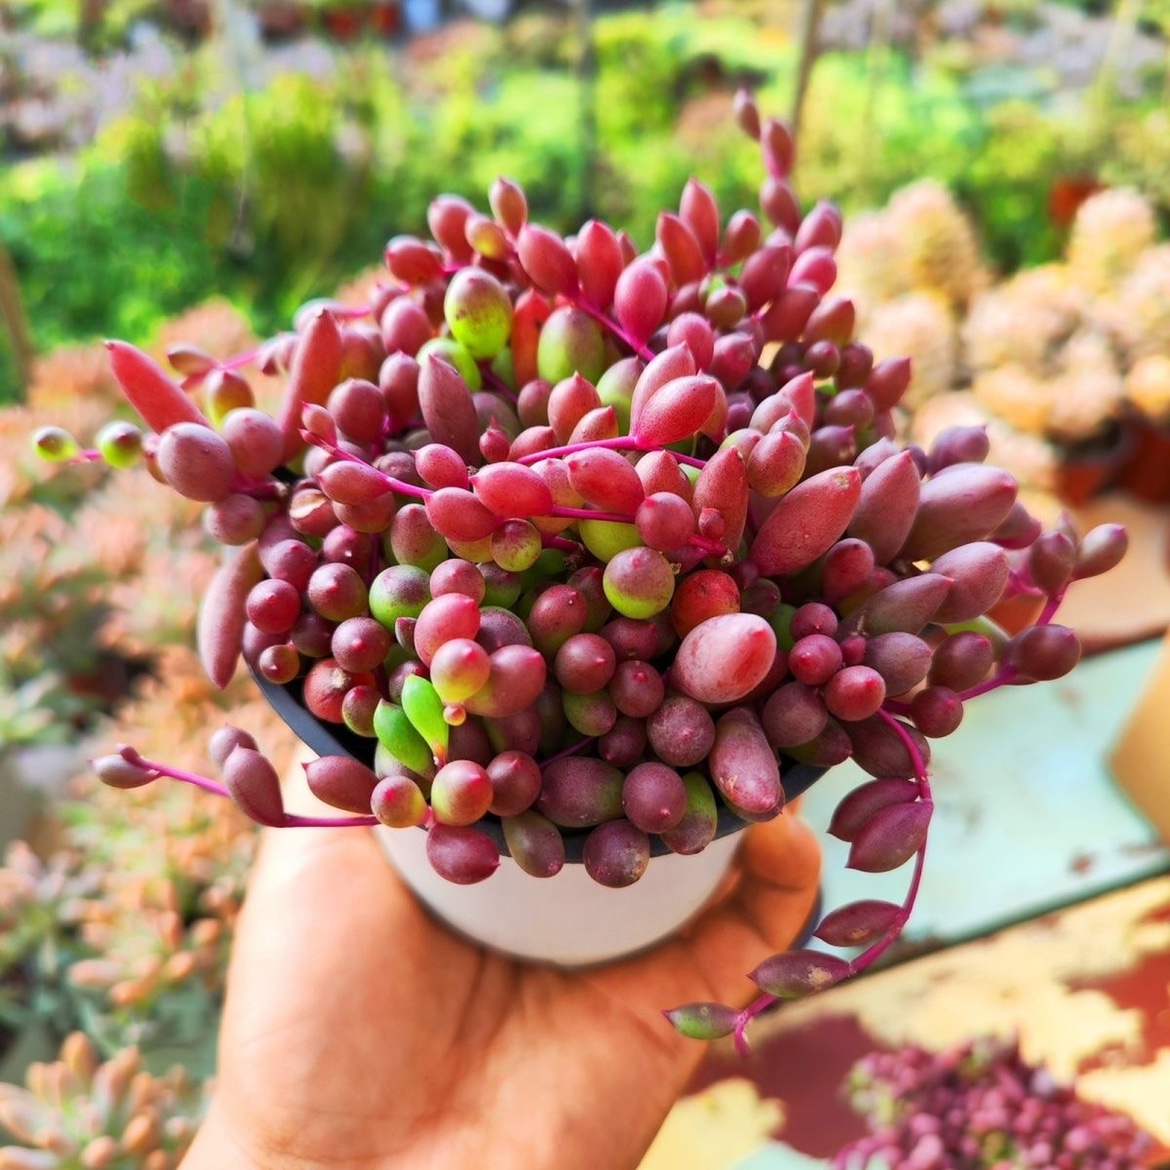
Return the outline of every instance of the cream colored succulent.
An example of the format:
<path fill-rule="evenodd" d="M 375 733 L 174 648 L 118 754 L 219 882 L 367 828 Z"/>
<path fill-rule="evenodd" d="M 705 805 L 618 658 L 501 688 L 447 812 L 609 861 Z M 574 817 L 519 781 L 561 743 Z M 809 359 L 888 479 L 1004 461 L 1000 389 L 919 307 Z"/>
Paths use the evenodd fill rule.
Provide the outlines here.
<path fill-rule="evenodd" d="M 867 212 L 852 217 L 846 222 L 836 254 L 838 274 L 834 292 L 852 299 L 856 307 L 859 327 L 868 319 L 874 308 L 911 290 L 912 280 L 906 253 L 896 227 L 887 215 L 881 212 Z"/>
<path fill-rule="evenodd" d="M 910 425 L 909 438 L 927 450 L 941 431 L 950 426 L 984 426 L 990 443 L 988 463 L 1008 469 L 1025 489 L 1051 492 L 1056 482 L 1059 453 L 1053 444 L 1041 435 L 1017 429 L 984 407 L 971 391 L 958 391 L 928 400 L 914 415 Z"/>
<path fill-rule="evenodd" d="M 958 338 L 955 320 L 946 303 L 938 294 L 926 292 L 911 292 L 875 307 L 866 326 L 866 340 L 877 360 L 903 355 L 911 357 L 912 379 L 901 405 L 913 411 L 930 397 L 953 389 L 958 371 Z"/>
<path fill-rule="evenodd" d="M 91 1042 L 82 1033 L 73 1033 L 63 1042 L 57 1062 L 32 1064 L 27 1071 L 24 1087 L 0 1083 L 0 1134 L 10 1134 L 16 1144 L 0 1147 L 0 1167 L 10 1170 L 174 1170 L 193 1140 L 203 1109 L 203 1094 L 190 1085 L 183 1070 L 176 1067 L 160 1078 L 143 1070 L 137 1049 L 124 1049 L 102 1064 Z"/>
<path fill-rule="evenodd" d="M 989 278 L 972 224 L 947 187 L 936 180 L 925 179 L 911 184 L 895 193 L 889 202 L 886 214 L 903 250 L 913 288 L 936 291 L 954 307 L 961 307 L 988 284 Z"/>
<path fill-rule="evenodd" d="M 1092 196 L 1081 205 L 1074 220 L 1066 253 L 1071 278 L 1079 285 L 1097 294 L 1104 294 L 1115 288 L 1131 271 L 1140 256 L 1157 238 L 1157 221 L 1153 207 L 1145 197 L 1132 188 L 1114 188 L 1102 191 Z"/>
<path fill-rule="evenodd" d="M 1170 355 L 1170 244 L 1162 244 L 1144 250 L 1126 277 L 1099 302 L 1099 314 L 1115 334 L 1128 362 L 1135 362 L 1144 357 L 1156 354 Z"/>
<path fill-rule="evenodd" d="M 1131 404 L 1145 417 L 1162 425 L 1170 424 L 1170 356 L 1163 354 L 1152 354 L 1139 359 L 1130 370 L 1126 379 L 1126 395 Z"/>
<path fill-rule="evenodd" d="M 1059 368 L 1049 377 L 1039 376 L 1013 361 L 976 375 L 971 389 L 977 401 L 993 414 L 1010 423 L 1016 429 L 1063 443 L 1080 443 L 1099 436 L 1121 412 L 1125 387 L 1107 337 L 1099 331 L 1084 329 L 1075 334 L 1060 351 Z"/>
<path fill-rule="evenodd" d="M 1108 338 L 1100 330 L 1084 329 L 1073 336 L 1062 351 L 1062 369 L 1054 380 L 1053 403 L 1048 425 L 1048 434 L 1059 441 L 1076 442 L 1092 438 L 1120 414 L 1124 399 L 1125 385 Z"/>
<path fill-rule="evenodd" d="M 961 327 L 964 359 L 968 367 L 977 373 L 1012 363 L 1037 376 L 1052 374 L 1058 367 L 1061 347 L 1082 323 L 1091 305 L 1091 297 L 1070 282 L 1066 267 L 1051 264 L 1024 271 L 976 297 Z"/>

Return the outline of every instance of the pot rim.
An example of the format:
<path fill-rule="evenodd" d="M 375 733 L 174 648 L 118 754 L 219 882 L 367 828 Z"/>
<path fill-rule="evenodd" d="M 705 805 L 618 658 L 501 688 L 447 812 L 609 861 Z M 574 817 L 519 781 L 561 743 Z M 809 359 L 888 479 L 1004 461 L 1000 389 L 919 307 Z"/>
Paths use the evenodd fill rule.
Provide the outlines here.
<path fill-rule="evenodd" d="M 268 703 L 300 740 L 319 756 L 339 755 L 352 757 L 371 768 L 377 740 L 356 735 L 342 724 L 328 726 L 311 714 L 301 701 L 301 678 L 286 684 L 273 683 L 265 678 L 249 663 L 248 668 Z M 802 763 L 781 755 L 782 784 L 786 802 L 804 793 L 828 771 L 827 767 Z M 752 822 L 741 817 L 720 800 L 715 839 L 726 837 L 749 827 Z M 590 830 L 562 830 L 568 863 L 581 863 L 584 843 Z M 488 816 L 474 826 L 492 837 L 503 855 L 510 855 L 499 820 Z M 674 853 L 657 834 L 650 834 L 651 857 L 665 856 Z"/>

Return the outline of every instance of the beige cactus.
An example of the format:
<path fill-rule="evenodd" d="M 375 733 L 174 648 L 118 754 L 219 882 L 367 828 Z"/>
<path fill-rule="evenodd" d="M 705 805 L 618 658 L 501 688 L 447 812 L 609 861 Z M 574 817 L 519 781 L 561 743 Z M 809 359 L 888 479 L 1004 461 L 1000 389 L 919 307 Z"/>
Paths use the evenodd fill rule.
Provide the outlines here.
<path fill-rule="evenodd" d="M 1023 272 L 975 297 L 961 328 L 964 362 L 975 373 L 995 369 L 1010 362 L 1037 376 L 1052 374 L 1058 369 L 1060 348 L 1082 323 L 1092 303 L 1088 295 L 1070 283 L 1066 269 L 1062 265 L 1050 264 Z"/>
<path fill-rule="evenodd" d="M 1047 430 L 1048 434 L 1059 441 L 1077 442 L 1094 438 L 1120 415 L 1124 398 L 1124 381 L 1108 338 L 1101 330 L 1086 328 L 1073 335 L 1062 351 L 1061 371 L 1053 381 L 1052 407 Z"/>
<path fill-rule="evenodd" d="M 1037 375 L 1014 361 L 976 374 L 971 391 L 982 406 L 1021 431 L 1069 444 L 1087 442 L 1102 434 L 1121 412 L 1125 386 L 1107 337 L 1101 331 L 1085 328 L 1074 334 L 1060 351 L 1057 369 L 1048 377 Z"/>
<path fill-rule="evenodd" d="M 1157 221 L 1152 205 L 1143 195 L 1130 188 L 1113 188 L 1097 193 L 1085 201 L 1078 210 L 1070 235 L 1067 256 L 1070 277 L 1078 285 L 1094 293 L 1104 294 L 1115 288 L 1132 270 L 1142 252 L 1154 242 L 1157 234 Z"/>
<path fill-rule="evenodd" d="M 909 292 L 912 287 L 911 270 L 896 227 L 885 213 L 869 212 L 851 217 L 846 223 L 836 254 L 838 273 L 835 291 L 841 295 L 850 297 L 856 306 L 859 325 L 867 320 L 876 306 Z"/>
<path fill-rule="evenodd" d="M 935 291 L 956 307 L 963 307 L 989 282 L 989 274 L 982 260 L 974 228 L 947 188 L 936 180 L 925 179 L 909 185 L 896 193 L 889 202 L 886 214 L 899 239 L 914 288 Z"/>
<path fill-rule="evenodd" d="M 926 292 L 911 292 L 875 307 L 866 326 L 866 339 L 878 360 L 905 354 L 911 358 L 913 374 L 911 384 L 900 405 L 913 410 L 931 397 L 954 388 L 958 369 L 958 339 L 955 321 L 945 301 L 937 294 Z"/>
<path fill-rule="evenodd" d="M 1170 354 L 1151 354 L 1139 359 L 1128 372 L 1125 387 L 1128 400 L 1141 415 L 1160 425 L 1170 424 Z"/>
<path fill-rule="evenodd" d="M 1102 318 L 1112 330 L 1124 352 L 1127 362 L 1133 363 L 1144 357 L 1156 354 L 1170 355 L 1170 244 L 1160 244 L 1145 250 L 1136 260 L 1128 274 L 1110 293 L 1100 299 L 1098 310 Z"/>

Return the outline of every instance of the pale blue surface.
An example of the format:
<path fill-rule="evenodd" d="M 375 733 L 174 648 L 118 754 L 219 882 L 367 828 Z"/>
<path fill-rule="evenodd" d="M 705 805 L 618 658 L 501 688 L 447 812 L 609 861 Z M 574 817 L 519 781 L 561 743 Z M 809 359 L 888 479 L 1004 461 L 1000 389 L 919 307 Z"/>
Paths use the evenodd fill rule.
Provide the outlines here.
<path fill-rule="evenodd" d="M 783 1143 L 771 1143 L 744 1160 L 736 1163 L 731 1170 L 823 1170 L 829 1164 L 825 1161 L 809 1157 L 798 1152 Z"/>
<path fill-rule="evenodd" d="M 936 804 L 919 901 L 904 934 L 908 940 L 950 942 L 971 937 L 1170 869 L 1170 855 L 1150 825 L 1122 794 L 1109 774 L 1105 762 L 1152 668 L 1161 643 L 1157 640 L 1085 659 L 1068 679 L 1025 687 L 1007 687 L 969 702 L 963 724 L 953 736 L 933 741 L 932 779 Z M 823 886 L 826 910 L 859 897 L 903 901 L 911 867 L 878 875 L 845 870 L 848 846 L 823 832 L 840 797 L 868 778 L 852 762 L 831 770 L 805 797 L 802 814 L 822 836 L 825 854 Z M 1170 761 L 1163 761 L 1167 781 L 1170 785 Z"/>
<path fill-rule="evenodd" d="M 932 781 L 937 805 L 919 900 L 904 936 L 913 942 L 948 943 L 977 935 L 1170 869 L 1170 851 L 1113 782 L 1105 763 L 1153 666 L 1161 639 L 1086 659 L 1067 681 L 998 690 L 969 704 L 963 724 L 953 736 L 933 742 Z M 853 764 L 833 769 L 805 797 L 801 813 L 820 834 L 825 853 L 823 887 L 826 910 L 862 896 L 902 901 L 912 867 L 877 876 L 843 869 L 849 847 L 823 832 L 840 797 L 868 778 Z M 830 1163 L 804 1155 L 776 1141 L 736 1164 L 732 1170 L 825 1170 Z M 1170 786 L 1170 761 L 1161 761 L 1167 782 Z"/>

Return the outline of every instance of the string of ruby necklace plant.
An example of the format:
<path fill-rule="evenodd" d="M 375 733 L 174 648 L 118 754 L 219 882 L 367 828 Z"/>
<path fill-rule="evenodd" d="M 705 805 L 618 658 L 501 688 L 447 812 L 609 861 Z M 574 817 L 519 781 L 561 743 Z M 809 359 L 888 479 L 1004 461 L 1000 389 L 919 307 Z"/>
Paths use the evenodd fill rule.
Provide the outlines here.
<path fill-rule="evenodd" d="M 874 873 L 914 863 L 903 903 L 863 900 L 830 911 L 815 933 L 830 951 L 803 949 L 768 958 L 751 975 L 761 994 L 746 1009 L 691 1003 L 665 1013 L 677 1030 L 702 1040 L 731 1034 L 743 1048 L 749 1023 L 772 1002 L 821 990 L 873 965 L 899 937 L 920 888 L 931 816 L 930 742 L 958 728 L 966 702 L 999 687 L 1061 678 L 1079 661 L 1079 638 L 1053 619 L 1071 582 L 1109 570 L 1125 552 L 1125 531 L 1107 524 L 1081 535 L 1066 516 L 1046 532 L 1019 502 L 1016 480 L 988 462 L 989 440 L 982 428 L 952 427 L 925 449 L 898 441 L 898 403 L 912 376 L 906 359 L 878 360 L 854 335 L 853 303 L 832 294 L 842 216 L 827 202 L 802 211 L 788 183 L 793 148 L 786 127 L 740 94 L 735 117 L 762 153 L 761 210 L 722 215 L 712 190 L 691 179 L 675 211 L 662 212 L 650 250 L 595 219 L 567 238 L 530 221 L 524 191 L 506 178 L 491 185 L 486 213 L 451 195 L 431 203 L 429 240 L 397 235 L 385 249 L 387 275 L 362 306 L 316 300 L 297 313 L 292 330 L 227 360 L 187 345 L 168 352 L 173 373 L 127 342 L 108 342 L 112 373 L 147 428 L 113 421 L 85 448 L 60 428 L 42 428 L 33 443 L 46 458 L 144 466 L 159 483 L 205 505 L 203 527 L 228 553 L 201 602 L 196 641 L 209 678 L 226 687 L 242 658 L 259 677 L 296 695 L 307 714 L 357 746 L 305 765 L 307 787 L 335 812 L 311 817 L 286 812 L 279 775 L 245 729 L 220 727 L 209 744 L 218 779 L 173 768 L 122 743 L 92 764 L 105 783 L 129 789 L 165 776 L 226 796 L 262 825 L 423 828 L 431 866 L 452 883 L 489 881 L 505 852 L 532 878 L 552 878 L 566 863 L 566 839 L 579 836 L 587 875 L 615 889 L 640 880 L 656 851 L 695 855 L 714 840 L 721 813 L 751 824 L 783 813 L 786 777 L 852 760 L 870 777 L 841 801 L 828 830 L 850 843 L 849 866 Z M 988 615 L 1003 598 L 1032 598 L 1036 620 L 1010 637 Z M 271 412 L 257 406 L 257 375 L 282 387 Z"/>

